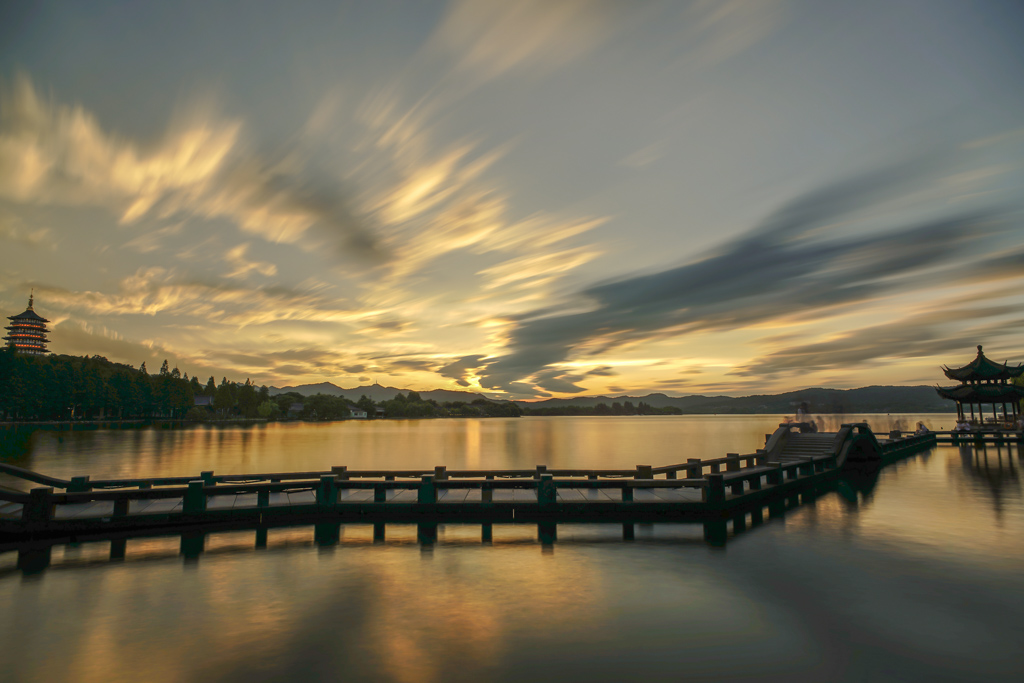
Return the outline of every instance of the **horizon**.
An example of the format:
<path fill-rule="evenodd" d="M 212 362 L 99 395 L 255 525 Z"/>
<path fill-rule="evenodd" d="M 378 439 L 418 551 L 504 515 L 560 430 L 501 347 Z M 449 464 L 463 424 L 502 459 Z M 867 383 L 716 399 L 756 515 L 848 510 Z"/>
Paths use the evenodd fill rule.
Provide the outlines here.
<path fill-rule="evenodd" d="M 1024 125 L 1024 6 L 939 0 L 822 5 L 811 0 L 645 3 L 439 0 L 402 6 L 249 3 L 153 5 L 4 3 L 0 10 L 0 297 L 4 317 L 20 313 L 34 290 L 35 309 L 51 321 L 50 351 L 155 368 L 165 359 L 190 375 L 244 378 L 268 386 L 315 384 L 425 386 L 515 400 L 649 394 L 743 396 L 827 388 L 933 385 L 942 381 L 941 366 L 969 363 L 979 343 L 992 360 L 1024 363 Z"/>

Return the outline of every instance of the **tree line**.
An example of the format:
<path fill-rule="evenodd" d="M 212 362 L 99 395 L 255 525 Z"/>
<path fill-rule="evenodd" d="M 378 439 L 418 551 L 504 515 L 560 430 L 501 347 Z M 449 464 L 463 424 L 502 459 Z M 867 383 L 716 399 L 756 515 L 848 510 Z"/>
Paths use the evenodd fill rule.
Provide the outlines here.
<path fill-rule="evenodd" d="M 376 402 L 363 394 L 355 403 L 342 397 L 320 394 L 305 396 L 296 392 L 288 392 L 275 396 L 259 407 L 261 415 L 270 419 L 289 417 L 310 420 L 337 419 L 349 416 L 353 409 L 365 412 L 367 420 L 379 417 L 397 418 L 482 417 L 519 417 L 523 411 L 513 402 L 497 402 L 482 398 L 469 402 L 441 402 L 431 399 L 423 399 L 417 391 L 410 391 L 406 394 L 399 392 L 393 399 Z"/>
<path fill-rule="evenodd" d="M 145 362 L 137 369 L 130 365 L 112 362 L 101 356 L 82 357 L 52 354 L 43 356 L 20 354 L 5 347 L 0 352 L 0 421 L 43 421 L 149 419 L 172 419 L 207 420 L 244 418 L 322 420 L 334 420 L 350 417 L 354 409 L 365 411 L 367 418 L 492 417 L 517 417 L 523 412 L 512 402 L 496 402 L 481 398 L 469 403 L 425 400 L 416 392 L 400 393 L 390 400 L 375 402 L 365 395 L 355 402 L 342 397 L 320 394 L 307 397 L 292 391 L 271 397 L 267 386 L 256 387 L 251 381 L 233 382 L 224 377 L 218 385 L 212 376 L 204 383 L 164 361 L 157 374 L 149 374 Z"/>

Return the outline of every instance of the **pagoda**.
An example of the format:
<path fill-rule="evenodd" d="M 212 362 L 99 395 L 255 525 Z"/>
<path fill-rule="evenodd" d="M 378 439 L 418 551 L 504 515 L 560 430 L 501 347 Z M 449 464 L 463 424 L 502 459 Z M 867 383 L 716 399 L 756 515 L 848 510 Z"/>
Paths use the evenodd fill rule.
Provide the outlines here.
<path fill-rule="evenodd" d="M 49 340 L 45 337 L 48 331 L 46 325 L 49 321 L 37 314 L 33 308 L 34 295 L 30 294 L 28 308 L 21 314 L 8 317 L 12 324 L 5 328 L 10 334 L 3 338 L 7 342 L 7 346 L 20 353 L 34 355 L 43 355 L 47 353 L 46 345 Z"/>
<path fill-rule="evenodd" d="M 991 403 L 993 420 L 998 422 L 997 406 L 1002 405 L 1004 421 L 1016 421 L 1020 413 L 1019 407 L 1024 395 L 1024 387 L 1013 384 L 1011 380 L 1021 377 L 1024 372 L 1024 365 L 1011 366 L 1005 363 L 1001 364 L 992 361 L 983 354 L 982 346 L 978 345 L 977 357 L 970 363 L 962 367 L 953 369 L 944 366 L 943 371 L 947 378 L 961 383 L 955 387 L 935 387 L 941 397 L 955 401 L 957 405 L 958 420 L 966 419 L 964 405 L 970 406 L 970 417 L 972 422 L 976 421 L 974 407 L 978 407 L 978 421 L 984 421 L 984 406 Z M 1012 406 L 1012 415 L 1008 410 L 1008 406 Z"/>

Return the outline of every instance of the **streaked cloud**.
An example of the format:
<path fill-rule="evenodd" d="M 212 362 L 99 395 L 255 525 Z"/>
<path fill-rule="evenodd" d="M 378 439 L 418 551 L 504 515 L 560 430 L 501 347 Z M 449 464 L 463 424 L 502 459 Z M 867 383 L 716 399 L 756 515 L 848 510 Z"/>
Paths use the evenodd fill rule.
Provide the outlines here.
<path fill-rule="evenodd" d="M 669 270 L 615 280 L 584 289 L 565 303 L 535 310 L 517 318 L 513 329 L 506 332 L 509 351 L 480 371 L 482 386 L 498 390 L 533 377 L 536 385 L 548 390 L 573 392 L 577 379 L 552 373 L 550 368 L 575 356 L 598 355 L 623 345 L 704 331 L 741 329 L 764 323 L 826 317 L 845 306 L 861 305 L 892 293 L 934 286 L 960 274 L 964 264 L 1001 248 L 1010 224 L 1019 236 L 1019 224 L 1009 223 L 1003 209 L 979 208 L 961 215 L 909 219 L 892 209 L 902 197 L 914 195 L 933 172 L 934 159 L 929 156 L 876 169 L 820 188 L 786 204 L 752 230 L 700 259 Z M 882 220 L 882 226 L 851 232 L 848 223 L 867 225 Z"/>
<path fill-rule="evenodd" d="M 277 274 L 277 267 L 274 263 L 247 260 L 246 255 L 251 243 L 244 243 L 230 249 L 225 255 L 224 260 L 232 268 L 225 276 L 231 278 L 246 278 L 252 271 L 267 277 L 271 277 Z"/>

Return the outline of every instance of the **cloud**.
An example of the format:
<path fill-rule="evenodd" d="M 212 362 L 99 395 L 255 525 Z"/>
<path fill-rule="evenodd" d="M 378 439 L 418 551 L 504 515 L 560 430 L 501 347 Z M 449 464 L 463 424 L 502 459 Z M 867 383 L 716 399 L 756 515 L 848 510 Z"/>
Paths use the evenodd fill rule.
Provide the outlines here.
<path fill-rule="evenodd" d="M 260 274 L 268 277 L 276 275 L 277 271 L 276 265 L 268 262 L 250 261 L 246 259 L 246 254 L 250 245 L 249 243 L 243 243 L 229 250 L 225 255 L 224 260 L 232 269 L 225 277 L 243 279 L 247 277 L 250 272 L 254 271 Z"/>
<path fill-rule="evenodd" d="M 681 26 L 679 39 L 685 48 L 685 61 L 702 66 L 710 66 L 748 50 L 780 27 L 786 16 L 785 3 L 779 0 L 760 0 L 756 3 L 745 0 L 696 0 L 683 9 L 677 25 Z"/>
<path fill-rule="evenodd" d="M 180 223 L 173 225 L 150 231 L 134 238 L 124 243 L 121 248 L 131 249 L 142 254 L 151 253 L 162 249 L 164 240 L 168 236 L 179 234 L 182 230 L 183 225 Z"/>
<path fill-rule="evenodd" d="M 45 227 L 29 228 L 25 227 L 22 220 L 7 211 L 0 213 L 0 241 L 10 242 L 29 247 L 55 249 L 56 245 L 51 229 Z"/>
<path fill-rule="evenodd" d="M 1024 320 L 1005 320 L 1006 316 L 1020 313 L 1017 305 L 980 306 L 947 308 L 916 315 L 884 324 L 869 326 L 844 333 L 832 340 L 788 347 L 758 358 L 734 371 L 739 376 L 767 377 L 789 373 L 808 373 L 820 370 L 843 370 L 871 362 L 921 358 L 943 354 L 966 355 L 977 343 L 1017 334 L 1024 328 Z M 1003 318 L 999 323 L 955 329 L 950 322 L 962 323 L 972 320 L 989 320 Z"/>
<path fill-rule="evenodd" d="M 113 294 L 91 291 L 76 292 L 56 287 L 38 287 L 51 306 L 101 315 L 147 315 L 166 314 L 197 317 L 206 322 L 240 326 L 294 320 L 317 322 L 356 322 L 372 316 L 373 312 L 339 306 L 336 300 L 326 296 L 274 286 L 251 289 L 225 282 L 204 282 L 191 279 L 172 269 L 152 267 L 139 269 L 119 283 L 119 293 Z"/>
<path fill-rule="evenodd" d="M 594 355 L 625 344 L 699 331 L 736 329 L 770 321 L 820 317 L 833 310 L 887 295 L 940 283 L 995 244 L 995 238 L 1007 229 L 999 222 L 1004 212 L 981 209 L 958 216 L 911 219 L 883 210 L 918 190 L 934 160 L 923 158 L 879 169 L 820 188 L 785 205 L 752 230 L 697 260 L 669 270 L 611 281 L 584 289 L 566 302 L 520 315 L 507 333 L 507 352 L 479 371 L 484 388 L 499 389 L 534 377 L 537 384 L 552 391 L 555 385 L 575 391 L 574 380 L 551 372 L 551 368 L 573 356 Z M 864 228 L 851 231 L 849 221 L 863 220 Z"/>
<path fill-rule="evenodd" d="M 481 360 L 486 356 L 479 354 L 468 355 L 441 367 L 435 371 L 443 377 L 454 379 L 459 386 L 466 387 L 470 387 L 470 382 L 468 378 L 470 372 L 481 366 Z"/>
<path fill-rule="evenodd" d="M 118 213 L 123 224 L 132 224 L 150 213 L 165 218 L 181 214 L 228 219 L 244 230 L 276 242 L 294 242 L 314 231 L 313 241 L 334 243 L 343 252 L 378 263 L 388 258 L 366 219 L 358 216 L 341 183 L 314 171 L 296 152 L 269 160 L 246 150 L 242 142 L 242 123 L 237 120 L 217 120 L 198 111 L 173 123 L 157 143 L 146 145 L 125 139 L 103 130 L 95 117 L 80 105 L 70 106 L 43 100 L 26 74 L 17 75 L 11 88 L 3 88 L 0 98 L 0 196 L 22 203 L 105 206 Z"/>
<path fill-rule="evenodd" d="M 613 4 L 596 0 L 560 0 L 554 3 L 543 0 L 456 0 L 450 2 L 444 17 L 431 40 L 432 45 L 450 53 L 455 57 L 457 70 L 473 74 L 483 80 L 488 80 L 515 69 L 548 70 L 562 66 L 583 56 L 604 42 L 612 32 L 617 13 Z"/>

